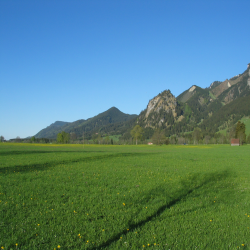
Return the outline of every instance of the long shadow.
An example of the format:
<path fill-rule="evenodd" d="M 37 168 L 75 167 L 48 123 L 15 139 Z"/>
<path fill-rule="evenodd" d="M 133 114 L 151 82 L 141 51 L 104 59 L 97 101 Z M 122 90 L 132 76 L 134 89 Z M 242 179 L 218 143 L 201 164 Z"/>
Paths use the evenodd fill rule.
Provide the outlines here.
<path fill-rule="evenodd" d="M 107 151 L 40 151 L 30 150 L 32 151 L 26 150 L 28 151 L 4 151 L 0 152 L 0 156 L 4 156 L 17 155 L 26 155 L 39 154 L 58 153 L 79 153 L 84 154 L 89 153 L 93 152 L 92 153 L 96 152 L 97 153 L 104 153 Z"/>
<path fill-rule="evenodd" d="M 199 179 L 199 175 L 195 175 L 188 181 L 182 181 L 183 188 L 177 191 L 177 194 L 173 195 L 178 197 L 172 200 L 161 206 L 151 215 L 142 220 L 137 223 L 131 223 L 131 221 L 128 222 L 128 227 L 120 232 L 109 239 L 104 243 L 99 246 L 91 248 L 91 250 L 95 250 L 108 248 L 110 245 L 119 240 L 121 236 L 124 236 L 136 230 L 137 232 L 138 228 L 142 227 L 147 223 L 154 220 L 164 212 L 171 207 L 172 207 L 186 198 L 193 192 L 201 188 L 206 185 L 213 183 L 226 178 L 229 176 L 229 172 L 225 170 L 225 172 L 214 174 L 208 174 L 201 180 Z M 196 184 L 197 185 L 192 188 L 189 186 L 192 182 L 192 185 Z M 129 226 L 129 232 L 127 229 Z M 164 188 L 163 191 L 164 193 Z"/>
<path fill-rule="evenodd" d="M 147 153 L 119 153 L 115 154 L 108 154 L 95 156 L 85 157 L 74 159 L 65 160 L 51 161 L 42 163 L 34 164 L 30 164 L 18 166 L 4 167 L 0 168 L 0 173 L 5 174 L 12 174 L 18 172 L 22 173 L 26 172 L 37 171 L 42 171 L 55 166 L 62 164 L 76 163 L 83 162 L 90 162 L 100 160 L 107 160 L 113 158 L 123 157 L 127 157 L 140 156 L 147 155 Z"/>

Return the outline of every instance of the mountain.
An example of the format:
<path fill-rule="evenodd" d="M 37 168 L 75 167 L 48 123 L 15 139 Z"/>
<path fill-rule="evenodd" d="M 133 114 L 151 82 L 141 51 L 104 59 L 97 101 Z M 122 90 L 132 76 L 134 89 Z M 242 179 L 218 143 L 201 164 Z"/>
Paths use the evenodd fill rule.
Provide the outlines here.
<path fill-rule="evenodd" d="M 228 80 L 229 79 L 227 79 L 219 84 L 213 88 L 212 87 L 211 91 L 216 97 L 220 96 L 223 92 L 231 88 L 232 86 L 237 85 L 240 83 L 245 82 L 248 77 L 248 70 L 245 71 L 245 72 L 236 76 L 235 76 Z"/>
<path fill-rule="evenodd" d="M 250 115 L 250 63 L 247 70 L 240 74 L 228 80 L 222 81 L 214 81 L 209 87 L 204 89 L 194 85 L 182 93 L 176 98 L 171 94 L 170 90 L 164 91 L 149 101 L 146 109 L 139 114 L 138 123 L 143 127 L 146 132 L 146 134 L 153 133 L 152 130 L 159 129 L 164 129 L 166 136 L 169 136 L 175 134 L 179 135 L 184 132 L 192 131 L 196 127 L 200 127 L 203 131 L 204 135 L 206 133 L 214 134 L 221 129 L 230 128 L 239 120 L 243 117 Z"/>
<path fill-rule="evenodd" d="M 75 127 L 74 123 L 69 127 L 64 130 L 66 132 L 74 132 L 78 137 L 82 137 L 83 133 L 84 133 L 85 138 L 90 139 L 93 133 L 97 133 L 99 132 L 103 134 L 119 134 L 122 127 L 126 127 L 126 124 L 132 119 L 136 118 L 138 116 L 134 114 L 132 115 L 123 113 L 118 109 L 115 107 L 113 107 L 108 110 L 92 118 L 90 118 L 80 125 Z"/>
<path fill-rule="evenodd" d="M 149 101 L 149 102 L 146 109 L 140 113 L 138 120 L 139 122 L 143 127 L 160 128 L 164 127 L 164 128 L 168 127 L 171 123 L 177 122 L 181 114 L 179 107 L 179 106 L 176 99 L 169 90 L 165 90 Z"/>
<path fill-rule="evenodd" d="M 35 137 L 38 138 L 56 138 L 58 131 L 60 132 L 62 131 L 61 128 L 67 125 L 68 123 L 69 125 L 69 122 L 57 121 L 53 123 L 49 126 L 44 129 L 43 129 L 36 134 Z"/>
<path fill-rule="evenodd" d="M 105 131 L 111 132 L 116 127 L 125 127 L 120 123 L 125 123 L 134 118 L 138 115 L 133 115 L 125 114 L 115 107 L 113 107 L 108 110 L 93 117 L 86 120 L 78 120 L 74 122 L 61 122 L 57 121 L 46 128 L 42 130 L 35 135 L 36 138 L 56 138 L 57 134 L 63 131 L 70 133 L 75 133 L 77 137 L 82 137 L 83 133 L 85 137 L 90 139 L 92 133 L 97 132 L 100 130 Z"/>
<path fill-rule="evenodd" d="M 170 90 L 165 90 L 150 100 L 146 108 L 138 115 L 140 116 L 125 114 L 118 109 L 113 107 L 106 111 L 86 120 L 78 120 L 74 122 L 62 122 L 58 121 L 52 124 L 35 135 L 38 138 L 56 138 L 57 134 L 62 131 L 70 133 L 75 133 L 78 138 L 82 138 L 83 134 L 86 139 L 90 139 L 93 134 L 99 133 L 103 136 L 106 135 L 116 135 L 121 134 L 124 140 L 131 138 L 130 131 L 138 123 L 144 130 L 144 137 L 150 139 L 156 129 L 164 130 L 166 136 L 177 135 L 181 135 L 186 132 L 192 132 L 197 126 L 201 129 L 204 135 L 208 134 L 213 136 L 218 131 L 232 128 L 236 122 L 244 117 L 250 116 L 250 63 L 247 69 L 243 73 L 233 77 L 224 81 L 215 81 L 207 88 L 201 88 L 195 85 L 186 90 L 177 97 L 172 94 Z"/>
<path fill-rule="evenodd" d="M 218 86 L 218 85 L 222 83 L 221 81 L 214 81 L 214 82 L 210 84 L 209 89 L 211 90 Z"/>

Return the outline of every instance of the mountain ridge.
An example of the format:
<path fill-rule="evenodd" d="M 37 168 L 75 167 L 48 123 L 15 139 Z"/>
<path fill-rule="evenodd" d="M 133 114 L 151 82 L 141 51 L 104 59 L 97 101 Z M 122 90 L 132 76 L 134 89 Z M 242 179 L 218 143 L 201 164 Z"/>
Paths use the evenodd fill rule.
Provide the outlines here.
<path fill-rule="evenodd" d="M 202 88 L 194 84 L 188 89 L 182 92 L 179 96 L 175 97 L 170 90 L 164 90 L 156 96 L 149 100 L 147 107 L 138 115 L 133 115 L 125 114 L 115 107 L 113 107 L 93 117 L 86 120 L 81 119 L 74 122 L 65 122 L 57 121 L 46 128 L 38 132 L 35 136 L 39 138 L 56 138 L 57 133 L 64 131 L 70 133 L 75 133 L 79 139 L 84 133 L 86 137 L 90 139 L 93 133 L 111 134 L 120 134 L 129 136 L 129 132 L 136 123 L 142 126 L 147 133 L 152 135 L 154 129 L 160 129 L 165 131 L 166 136 L 183 133 L 191 131 L 196 127 L 200 127 L 204 133 L 215 133 L 222 126 L 229 123 L 231 127 L 236 118 L 239 119 L 244 115 L 250 115 L 250 106 L 248 99 L 250 99 L 250 63 L 247 68 L 243 73 L 233 77 L 224 81 L 215 81 L 206 88 Z M 217 126 L 213 126 L 213 121 Z M 248 105 L 243 108 L 242 105 Z M 218 116 L 220 113 L 220 119 Z"/>

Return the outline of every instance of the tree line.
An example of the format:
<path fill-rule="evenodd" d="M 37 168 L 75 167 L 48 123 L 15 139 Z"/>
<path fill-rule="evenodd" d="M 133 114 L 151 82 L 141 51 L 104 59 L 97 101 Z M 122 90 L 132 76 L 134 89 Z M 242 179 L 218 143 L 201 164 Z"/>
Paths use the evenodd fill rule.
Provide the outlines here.
<path fill-rule="evenodd" d="M 77 137 L 75 132 L 68 133 L 64 131 L 57 134 L 57 139 L 37 138 L 34 136 L 28 139 L 22 139 L 18 137 L 9 141 L 16 142 L 43 143 L 54 143 L 65 144 L 70 143 L 103 144 L 137 144 L 146 144 L 150 142 L 157 145 L 168 144 L 229 144 L 232 138 L 237 138 L 240 140 L 240 144 L 242 145 L 247 143 L 250 144 L 250 133 L 247 137 L 246 132 L 246 127 L 244 122 L 238 121 L 236 125 L 231 128 L 226 134 L 220 133 L 219 132 L 212 134 L 210 134 L 203 130 L 199 127 L 195 127 L 192 132 L 184 132 L 177 134 L 169 134 L 169 130 L 163 129 L 153 129 L 149 127 L 143 129 L 138 123 L 129 132 L 127 131 L 123 134 L 119 136 L 119 139 L 115 140 L 107 134 L 99 132 L 93 133 L 91 138 L 84 138 L 84 132 L 81 138 Z M 0 140 L 4 142 L 4 137 L 1 135 Z"/>

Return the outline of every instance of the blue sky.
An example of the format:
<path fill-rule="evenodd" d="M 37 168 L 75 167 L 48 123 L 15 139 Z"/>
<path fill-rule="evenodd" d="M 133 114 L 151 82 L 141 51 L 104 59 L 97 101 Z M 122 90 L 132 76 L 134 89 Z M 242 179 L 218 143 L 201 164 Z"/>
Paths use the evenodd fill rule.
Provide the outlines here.
<path fill-rule="evenodd" d="M 1 0 L 0 5 L 0 110 L 0 132 L 6 139 L 31 136 L 57 120 L 70 122 L 80 119 L 90 118 L 114 106 L 125 113 L 138 114 L 147 106 L 149 100 L 168 88 L 176 97 L 194 84 L 204 88 L 216 80 L 222 81 L 243 72 L 250 61 L 250 18 L 249 14 L 250 0 L 205 1 L 195 0 L 186 1 L 154 0 L 99 0 L 79 1 L 51 0 L 23 1 Z"/>

